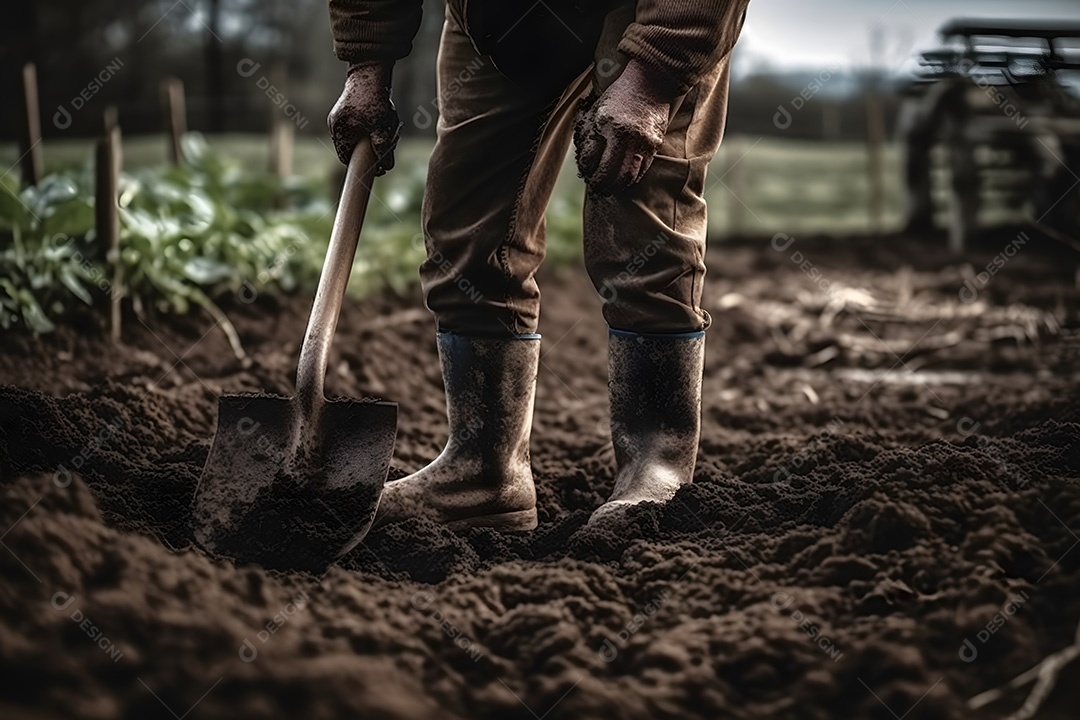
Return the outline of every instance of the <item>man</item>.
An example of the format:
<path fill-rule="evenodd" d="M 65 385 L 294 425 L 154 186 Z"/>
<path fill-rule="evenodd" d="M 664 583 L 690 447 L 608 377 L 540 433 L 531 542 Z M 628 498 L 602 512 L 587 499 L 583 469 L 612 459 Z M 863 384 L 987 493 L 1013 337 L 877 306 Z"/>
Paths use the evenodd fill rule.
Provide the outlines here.
<path fill-rule="evenodd" d="M 730 54 L 740 32 L 748 0 L 449 0 L 438 60 L 439 108 L 438 139 L 430 160 L 422 221 L 429 259 L 419 269 L 427 306 L 436 316 L 438 345 L 447 398 L 450 437 L 442 454 L 419 472 L 386 485 L 376 524 L 422 515 L 456 526 L 484 526 L 519 532 L 537 527 L 536 498 L 530 464 L 529 445 L 540 344 L 537 329 L 540 294 L 534 277 L 545 253 L 544 213 L 558 172 L 573 136 L 579 170 L 585 181 L 584 258 L 592 281 L 605 300 L 603 314 L 609 326 L 609 389 L 617 474 L 614 493 L 589 522 L 643 501 L 666 502 L 693 476 L 699 437 L 704 334 L 711 320 L 701 306 L 706 228 L 704 191 L 707 166 L 719 146 L 725 121 Z M 400 121 L 389 96 L 393 63 L 408 54 L 421 17 L 421 0 L 329 0 L 335 53 L 350 65 L 344 90 L 328 119 L 337 154 L 346 163 L 359 139 L 370 135 L 383 172 L 391 168 Z"/>

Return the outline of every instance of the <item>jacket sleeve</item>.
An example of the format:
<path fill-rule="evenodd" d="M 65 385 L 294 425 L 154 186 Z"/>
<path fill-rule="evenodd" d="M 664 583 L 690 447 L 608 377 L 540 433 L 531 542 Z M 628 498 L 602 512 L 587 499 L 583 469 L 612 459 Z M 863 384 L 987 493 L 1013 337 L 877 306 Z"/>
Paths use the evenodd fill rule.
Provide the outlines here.
<path fill-rule="evenodd" d="M 396 61 L 408 55 L 411 50 L 413 40 L 420 26 L 422 14 L 422 0 L 329 0 L 330 21 L 335 55 L 341 60 L 352 63 L 377 60 Z"/>
<path fill-rule="evenodd" d="M 749 0 L 638 0 L 635 21 L 629 25 L 622 38 L 619 47 L 622 52 L 657 71 L 659 77 L 675 96 L 685 94 L 731 52 L 740 33 Z"/>

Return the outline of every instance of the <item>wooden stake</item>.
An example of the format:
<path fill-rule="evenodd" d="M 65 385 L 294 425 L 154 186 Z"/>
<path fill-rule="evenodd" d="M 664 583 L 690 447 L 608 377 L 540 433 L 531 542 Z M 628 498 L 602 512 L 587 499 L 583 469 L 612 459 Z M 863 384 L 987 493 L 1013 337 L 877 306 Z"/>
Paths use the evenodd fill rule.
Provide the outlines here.
<path fill-rule="evenodd" d="M 171 77 L 162 81 L 162 103 L 165 122 L 165 130 L 169 147 L 169 159 L 174 164 L 180 164 L 183 160 L 181 139 L 187 131 L 186 107 L 183 83 L 179 78 Z"/>
<path fill-rule="evenodd" d="M 745 163 L 741 161 L 747 151 L 741 137 L 736 137 L 728 146 L 728 156 L 729 160 L 726 171 L 728 179 L 729 209 L 729 236 L 736 237 L 741 236 L 745 231 L 746 219 L 746 209 L 742 198 L 746 195 L 747 179 Z"/>
<path fill-rule="evenodd" d="M 867 134 L 868 210 L 869 229 L 872 235 L 879 236 L 882 230 L 884 209 L 884 198 L 883 163 L 885 136 L 885 123 L 880 94 L 881 79 L 884 74 L 882 56 L 884 45 L 884 34 L 881 27 L 875 25 L 870 34 L 870 49 L 871 63 L 869 73 L 869 85 L 867 91 Z"/>
<path fill-rule="evenodd" d="M 883 177 L 884 165 L 883 159 L 885 134 L 884 119 L 881 103 L 875 89 L 868 95 L 867 106 L 867 124 L 869 203 L 868 212 L 871 233 L 876 236 L 882 232 L 884 209 L 884 181 Z"/>
<path fill-rule="evenodd" d="M 40 110 L 36 66 L 32 63 L 27 63 L 22 68 L 23 102 L 22 124 L 19 140 L 20 160 L 23 184 L 28 186 L 37 185 L 43 174 L 43 150 L 41 142 Z"/>
<path fill-rule="evenodd" d="M 112 267 L 112 275 L 109 287 L 110 311 L 109 328 L 112 341 L 119 344 L 121 335 L 121 301 L 123 293 L 122 265 L 120 255 L 118 202 L 120 168 L 122 164 L 121 133 L 119 127 L 114 124 L 97 143 L 96 164 L 95 208 L 97 241 L 108 266 Z M 106 124 L 110 119 L 106 115 Z"/>
<path fill-rule="evenodd" d="M 838 106 L 831 102 L 821 101 L 822 113 L 822 132 L 823 140 L 827 142 L 833 142 L 841 140 L 841 118 Z"/>
<path fill-rule="evenodd" d="M 273 122 L 271 130 L 271 150 L 270 155 L 271 165 L 270 170 L 278 177 L 283 179 L 291 175 L 292 167 L 294 136 L 294 126 L 282 116 L 277 116 Z"/>
<path fill-rule="evenodd" d="M 280 178 L 284 178 L 291 174 L 292 166 L 294 131 L 293 125 L 285 116 L 281 107 L 272 102 L 269 107 L 270 141 L 270 171 Z M 282 95 L 287 95 L 287 72 L 283 64 L 277 64 L 271 69 L 270 78 L 271 83 Z"/>
<path fill-rule="evenodd" d="M 115 105 L 108 105 L 104 112 L 103 119 L 104 130 L 107 134 L 114 127 L 118 127 L 118 111 Z"/>

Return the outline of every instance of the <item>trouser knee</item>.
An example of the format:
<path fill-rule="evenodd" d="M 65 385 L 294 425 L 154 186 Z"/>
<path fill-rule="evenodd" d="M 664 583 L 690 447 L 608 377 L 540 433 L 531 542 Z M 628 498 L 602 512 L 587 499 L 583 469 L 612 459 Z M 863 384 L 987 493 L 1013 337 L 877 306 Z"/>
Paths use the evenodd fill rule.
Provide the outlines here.
<path fill-rule="evenodd" d="M 594 286 L 604 302 L 604 317 L 610 327 L 641 333 L 677 333 L 704 330 L 710 325 L 709 315 L 701 306 L 704 271 L 704 232 L 689 234 L 651 228 L 632 229 L 613 227 L 608 231 L 600 231 L 585 241 L 585 264 Z"/>

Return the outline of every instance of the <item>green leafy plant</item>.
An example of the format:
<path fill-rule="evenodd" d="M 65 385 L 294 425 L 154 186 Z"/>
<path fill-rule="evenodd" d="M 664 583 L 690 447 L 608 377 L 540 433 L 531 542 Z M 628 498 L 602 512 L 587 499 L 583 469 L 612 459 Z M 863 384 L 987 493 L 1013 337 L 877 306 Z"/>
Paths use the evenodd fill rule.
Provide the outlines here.
<path fill-rule="evenodd" d="M 20 192 L 8 178 L 0 182 L 0 233 L 8 239 L 0 242 L 0 327 L 5 329 L 21 325 L 36 333 L 48 332 L 55 328 L 51 318 L 63 313 L 73 302 L 92 303 L 91 288 L 102 280 L 101 269 L 89 259 L 74 238 L 93 222 L 93 205 L 79 192 L 77 173 L 47 176 L 39 185 Z"/>
<path fill-rule="evenodd" d="M 335 215 L 327 193 L 317 182 L 295 178 L 283 181 L 269 174 L 252 173 L 209 152 L 200 135 L 185 136 L 185 165 L 122 174 L 120 185 L 120 258 L 125 294 L 138 312 L 186 313 L 195 305 L 216 318 L 229 336 L 238 355 L 242 353 L 230 322 L 213 299 L 233 292 L 246 299 L 262 293 L 284 293 L 310 289 L 316 284 Z M 89 167 L 49 175 L 37 186 L 20 190 L 10 181 L 0 182 L 0 324 L 5 329 L 21 325 L 35 333 L 51 331 L 56 319 L 80 303 L 89 304 L 111 292 L 109 265 L 94 236 L 93 170 Z M 423 190 L 423 168 L 410 168 L 378 183 L 370 206 L 352 278 L 352 291 L 362 293 L 387 284 L 399 290 L 415 278 L 415 270 L 423 256 L 423 242 L 417 242 L 419 209 Z"/>

